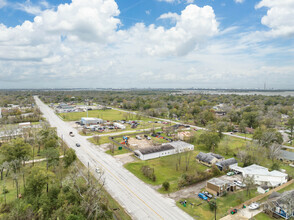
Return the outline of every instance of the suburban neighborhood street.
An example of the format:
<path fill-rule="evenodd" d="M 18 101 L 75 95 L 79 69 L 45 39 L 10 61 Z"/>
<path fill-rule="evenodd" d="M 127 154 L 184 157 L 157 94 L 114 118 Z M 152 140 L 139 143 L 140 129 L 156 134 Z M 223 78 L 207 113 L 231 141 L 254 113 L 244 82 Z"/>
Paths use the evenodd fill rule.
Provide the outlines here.
<path fill-rule="evenodd" d="M 100 148 L 87 141 L 88 137 L 84 137 L 78 134 L 77 131 L 64 122 L 46 105 L 37 97 L 35 96 L 35 100 L 41 111 L 52 127 L 56 127 L 58 135 L 66 142 L 69 147 L 75 149 L 77 155 L 81 162 L 87 167 L 89 166 L 93 174 L 98 177 L 99 174 L 95 172 L 95 168 L 103 169 L 105 181 L 105 188 L 111 195 L 115 199 L 121 204 L 133 219 L 176 219 L 174 220 L 183 219 L 193 219 L 188 214 L 179 209 L 176 205 L 174 200 L 166 198 L 144 183 L 124 168 L 116 159 L 109 155 L 104 153 Z M 70 131 L 74 132 L 74 137 L 69 136 Z M 80 143 L 81 147 L 76 147 L 76 143 Z"/>

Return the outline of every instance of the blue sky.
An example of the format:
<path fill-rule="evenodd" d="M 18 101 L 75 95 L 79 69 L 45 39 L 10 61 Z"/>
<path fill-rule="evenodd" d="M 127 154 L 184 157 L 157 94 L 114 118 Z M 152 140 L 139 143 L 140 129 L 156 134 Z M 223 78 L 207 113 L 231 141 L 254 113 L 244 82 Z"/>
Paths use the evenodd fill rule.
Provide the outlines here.
<path fill-rule="evenodd" d="M 293 89 L 294 75 L 294 0 L 191 0 L 65 0 L 31 1 L 0 0 L 0 81 L 0 88 L 34 88 L 87 87 L 91 88 L 104 87 L 133 87 L 144 88 L 148 87 L 179 88 L 191 87 L 212 88 L 262 88 L 265 80 L 270 88 Z"/>

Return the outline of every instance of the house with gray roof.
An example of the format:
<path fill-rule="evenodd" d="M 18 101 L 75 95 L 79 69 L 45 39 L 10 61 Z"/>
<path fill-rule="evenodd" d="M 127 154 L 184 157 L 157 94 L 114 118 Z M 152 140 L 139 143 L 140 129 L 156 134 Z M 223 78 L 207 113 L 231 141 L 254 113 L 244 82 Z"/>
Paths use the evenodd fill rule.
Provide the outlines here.
<path fill-rule="evenodd" d="M 284 162 L 294 162 L 294 152 L 292 152 L 284 150 L 280 150 L 280 155 L 278 156 L 278 160 L 279 159 Z"/>
<path fill-rule="evenodd" d="M 289 219 L 294 216 L 294 190 L 290 190 L 292 191 L 288 191 L 281 193 L 283 194 L 276 194 L 273 196 L 270 195 L 267 201 L 264 205 L 264 209 L 266 213 L 267 213 L 272 217 L 281 217 L 285 219 Z"/>
<path fill-rule="evenodd" d="M 234 158 L 230 158 L 225 160 L 224 160 L 218 163 L 216 163 L 216 165 L 220 170 L 224 170 L 229 169 L 231 165 L 237 165 L 238 163 L 236 159 Z"/>
<path fill-rule="evenodd" d="M 209 152 L 211 153 L 206 153 L 200 152 L 196 157 L 196 161 L 204 165 L 211 167 L 212 165 L 218 163 L 216 162 L 220 162 L 224 160 L 224 159 L 225 158 L 220 155 L 216 154 Z"/>

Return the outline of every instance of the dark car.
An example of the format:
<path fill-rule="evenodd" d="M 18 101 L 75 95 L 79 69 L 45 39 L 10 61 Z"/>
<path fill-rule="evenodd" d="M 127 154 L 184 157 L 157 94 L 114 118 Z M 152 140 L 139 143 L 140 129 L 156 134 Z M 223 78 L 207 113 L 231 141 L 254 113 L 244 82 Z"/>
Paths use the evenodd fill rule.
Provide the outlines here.
<path fill-rule="evenodd" d="M 214 197 L 209 193 L 206 191 L 201 192 L 209 198 L 210 199 Z"/>
<path fill-rule="evenodd" d="M 76 147 L 80 147 L 80 144 L 78 143 L 76 143 Z"/>

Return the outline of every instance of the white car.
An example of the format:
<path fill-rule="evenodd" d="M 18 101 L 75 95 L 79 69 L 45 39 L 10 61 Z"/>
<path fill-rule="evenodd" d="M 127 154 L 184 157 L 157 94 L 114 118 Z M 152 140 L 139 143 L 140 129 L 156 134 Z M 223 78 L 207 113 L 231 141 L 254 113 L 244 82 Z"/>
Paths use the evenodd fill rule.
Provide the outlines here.
<path fill-rule="evenodd" d="M 96 168 L 95 171 L 96 173 L 100 174 L 101 172 L 100 168 Z"/>
<path fill-rule="evenodd" d="M 252 210 L 258 209 L 260 206 L 260 204 L 256 202 L 252 203 L 251 203 L 248 208 Z"/>
<path fill-rule="evenodd" d="M 240 181 L 234 180 L 234 183 L 235 185 L 240 187 L 241 188 L 245 187 L 247 186 Z"/>

